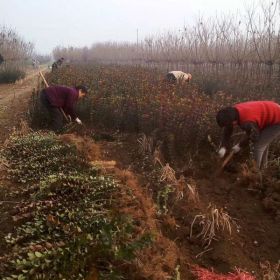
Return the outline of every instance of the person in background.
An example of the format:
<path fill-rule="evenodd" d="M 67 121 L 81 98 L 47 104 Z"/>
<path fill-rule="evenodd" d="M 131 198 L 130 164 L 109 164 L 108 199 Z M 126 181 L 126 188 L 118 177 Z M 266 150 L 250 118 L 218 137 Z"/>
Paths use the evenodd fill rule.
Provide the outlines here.
<path fill-rule="evenodd" d="M 54 69 L 58 69 L 58 65 L 57 62 L 54 62 L 51 66 L 52 72 L 56 70 Z"/>
<path fill-rule="evenodd" d="M 216 121 L 220 127 L 224 128 L 223 136 L 221 144 L 221 147 L 218 152 L 219 155 L 222 159 L 230 148 L 230 138 L 233 132 L 233 128 L 238 125 L 238 126 L 247 133 L 240 142 L 231 148 L 233 152 L 237 153 L 251 140 L 253 144 L 253 152 L 254 158 L 259 169 L 267 167 L 269 149 L 270 143 L 280 137 L 280 105 L 272 101 L 250 101 L 248 102 L 240 103 L 233 106 L 224 108 L 219 111 L 216 116 Z"/>
<path fill-rule="evenodd" d="M 166 79 L 169 83 L 174 84 L 178 83 L 182 83 L 182 84 L 187 82 L 188 83 L 192 79 L 192 75 L 189 73 L 185 73 L 181 71 L 171 71 L 166 75 Z"/>
<path fill-rule="evenodd" d="M 64 58 L 62 57 L 60 58 L 52 64 L 52 70 L 53 72 L 56 68 L 57 69 L 62 66 L 63 62 L 64 62 Z"/>
<path fill-rule="evenodd" d="M 64 59 L 62 56 L 61 58 L 57 60 L 57 64 L 59 68 L 60 67 L 64 61 Z"/>
<path fill-rule="evenodd" d="M 83 85 L 80 85 L 75 87 L 57 86 L 52 86 L 48 87 L 41 91 L 40 96 L 41 102 L 46 108 L 49 112 L 51 117 L 51 126 L 52 130 L 57 131 L 61 130 L 63 126 L 63 119 L 64 117 L 63 112 L 78 124 L 82 124 L 82 121 L 78 117 L 75 111 L 74 107 L 78 100 L 83 98 L 88 92 L 87 87 Z"/>
<path fill-rule="evenodd" d="M 32 65 L 34 69 L 38 69 L 39 65 L 39 61 L 35 59 L 32 59 Z"/>

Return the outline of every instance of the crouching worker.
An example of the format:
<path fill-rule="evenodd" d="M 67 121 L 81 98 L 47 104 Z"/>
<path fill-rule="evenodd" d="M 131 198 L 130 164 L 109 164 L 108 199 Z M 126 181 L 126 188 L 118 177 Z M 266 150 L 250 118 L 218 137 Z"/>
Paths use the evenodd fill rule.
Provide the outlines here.
<path fill-rule="evenodd" d="M 168 83 L 175 84 L 181 83 L 182 84 L 190 82 L 191 78 L 192 80 L 192 75 L 189 73 L 185 73 L 181 71 L 171 71 L 166 75 L 166 79 Z"/>
<path fill-rule="evenodd" d="M 241 129 L 246 132 L 246 134 L 239 143 L 232 147 L 232 152 L 237 153 L 251 140 L 253 144 L 253 152 L 254 158 L 259 169 L 267 167 L 269 146 L 273 140 L 275 140 L 280 137 L 280 105 L 271 101 L 252 101 L 237 104 L 232 107 L 227 107 L 219 111 L 216 116 L 216 119 L 219 126 L 224 128 L 223 136 L 221 146 L 218 153 L 221 158 L 224 157 L 229 148 L 230 137 L 232 136 L 234 126 L 239 125 Z"/>
<path fill-rule="evenodd" d="M 73 88 L 62 86 L 51 86 L 41 91 L 40 95 L 41 103 L 46 107 L 50 114 L 51 118 L 51 128 L 55 131 L 59 131 L 63 126 L 63 121 L 65 117 L 64 114 L 71 120 L 77 122 L 78 124 L 82 124 L 81 120 L 77 116 L 74 107 L 78 100 L 82 98 L 86 95 L 88 91 L 86 86 L 81 85 Z"/>

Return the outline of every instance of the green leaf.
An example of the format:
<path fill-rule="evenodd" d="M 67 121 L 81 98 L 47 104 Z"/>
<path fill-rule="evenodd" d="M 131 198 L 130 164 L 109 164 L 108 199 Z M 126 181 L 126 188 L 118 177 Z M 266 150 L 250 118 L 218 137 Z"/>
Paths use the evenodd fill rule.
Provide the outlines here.
<path fill-rule="evenodd" d="M 28 256 L 30 260 L 34 260 L 35 258 L 35 256 L 33 252 L 29 252 L 28 255 Z"/>
<path fill-rule="evenodd" d="M 17 279 L 20 280 L 25 280 L 27 278 L 22 274 L 20 274 Z"/>
<path fill-rule="evenodd" d="M 43 256 L 43 254 L 37 251 L 35 252 L 35 256 L 39 258 Z"/>

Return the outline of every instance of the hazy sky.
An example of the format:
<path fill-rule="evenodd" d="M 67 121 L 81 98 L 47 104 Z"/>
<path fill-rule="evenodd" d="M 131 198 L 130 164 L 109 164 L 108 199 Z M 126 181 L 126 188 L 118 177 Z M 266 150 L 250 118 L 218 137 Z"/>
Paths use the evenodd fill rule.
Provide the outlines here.
<path fill-rule="evenodd" d="M 54 47 L 58 45 L 69 46 L 91 46 L 91 43 L 107 41 L 136 41 L 137 28 L 139 31 L 139 39 L 143 39 L 145 36 L 168 30 L 177 30 L 181 28 L 186 24 L 191 24 L 197 18 L 199 14 L 206 15 L 214 15 L 217 13 L 224 13 L 242 11 L 249 1 L 241 0 L 170 0 L 0 0 L 0 25 L 5 25 L 16 29 L 16 31 L 26 39 L 32 41 L 35 45 L 37 50 L 42 53 L 50 53 Z"/>

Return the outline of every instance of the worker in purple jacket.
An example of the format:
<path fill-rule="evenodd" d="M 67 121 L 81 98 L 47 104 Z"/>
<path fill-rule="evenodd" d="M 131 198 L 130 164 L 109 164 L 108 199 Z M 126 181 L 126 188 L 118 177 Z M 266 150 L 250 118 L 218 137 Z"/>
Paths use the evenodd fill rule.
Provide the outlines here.
<path fill-rule="evenodd" d="M 46 107 L 50 114 L 51 118 L 51 126 L 54 131 L 59 131 L 63 127 L 63 123 L 64 113 L 71 120 L 73 120 L 79 124 L 82 124 L 81 120 L 77 116 L 74 107 L 78 100 L 84 97 L 87 93 L 87 86 L 80 85 L 75 87 L 57 86 L 51 86 L 41 91 L 40 95 L 41 103 Z"/>

